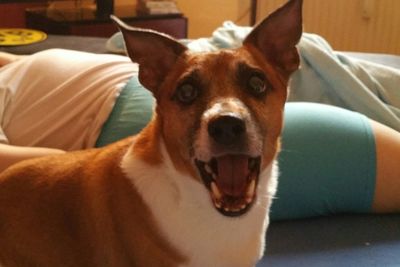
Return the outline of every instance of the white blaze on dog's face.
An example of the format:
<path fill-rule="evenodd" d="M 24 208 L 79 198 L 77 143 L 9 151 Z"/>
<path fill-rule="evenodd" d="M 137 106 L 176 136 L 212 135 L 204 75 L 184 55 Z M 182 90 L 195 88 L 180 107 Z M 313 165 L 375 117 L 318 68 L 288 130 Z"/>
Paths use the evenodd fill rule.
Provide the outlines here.
<path fill-rule="evenodd" d="M 139 79 L 146 88 L 152 91 L 157 101 L 156 113 L 151 127 L 160 131 L 168 152 L 176 169 L 203 184 L 209 191 L 211 201 L 217 210 L 227 216 L 240 216 L 250 209 L 256 198 L 256 189 L 263 169 L 271 165 L 279 149 L 279 138 L 282 128 L 283 112 L 289 75 L 299 67 L 299 57 L 295 46 L 299 40 L 302 32 L 301 17 L 301 0 L 293 0 L 272 14 L 251 32 L 241 48 L 208 53 L 193 53 L 178 42 L 167 36 L 150 31 L 145 31 L 121 25 L 129 54 L 133 61 L 140 64 Z"/>
<path fill-rule="evenodd" d="M 263 169 L 272 163 L 279 148 L 279 136 L 281 131 L 283 107 L 286 97 L 286 85 L 277 72 L 267 65 L 254 60 L 250 52 L 242 48 L 237 50 L 231 50 L 205 54 L 186 54 L 181 69 L 173 79 L 173 86 L 168 86 L 162 89 L 159 94 L 158 113 L 164 125 L 163 130 L 164 140 L 173 160 L 181 171 L 191 174 L 193 178 L 204 184 L 209 191 L 212 202 L 216 209 L 223 214 L 229 216 L 237 216 L 245 213 L 252 205 L 256 198 L 256 190 L 259 180 L 259 175 Z"/>

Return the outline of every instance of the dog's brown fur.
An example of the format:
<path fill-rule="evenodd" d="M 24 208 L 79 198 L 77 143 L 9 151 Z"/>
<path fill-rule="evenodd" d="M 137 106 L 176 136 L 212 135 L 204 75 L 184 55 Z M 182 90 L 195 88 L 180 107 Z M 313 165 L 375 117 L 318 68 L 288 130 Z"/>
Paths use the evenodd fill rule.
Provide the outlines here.
<path fill-rule="evenodd" d="M 159 236 L 151 215 L 139 195 L 121 171 L 118 163 L 132 142 L 132 137 L 104 148 L 72 153 L 60 156 L 40 158 L 23 162 L 8 169 L 0 177 L 0 258 L 3 265 L 8 267 L 51 266 L 71 266 L 174 266 L 184 258 Z M 146 253 L 151 250 L 151 257 Z"/>

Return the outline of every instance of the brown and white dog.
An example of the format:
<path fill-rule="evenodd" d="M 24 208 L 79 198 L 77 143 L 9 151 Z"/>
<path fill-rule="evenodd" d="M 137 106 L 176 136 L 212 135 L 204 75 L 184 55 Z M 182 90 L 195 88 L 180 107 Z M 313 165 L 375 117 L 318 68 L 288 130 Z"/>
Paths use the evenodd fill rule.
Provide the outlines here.
<path fill-rule="evenodd" d="M 93 267 L 110 266 L 117 267 L 132 266 L 159 267 L 163 266 L 234 267 L 254 266 L 263 253 L 265 233 L 269 221 L 268 213 L 277 185 L 277 157 L 289 76 L 300 65 L 296 47 L 302 32 L 301 0 L 291 0 L 254 28 L 240 48 L 209 53 L 193 53 L 174 39 L 152 31 L 130 28 L 117 20 L 123 33 L 131 59 L 140 65 L 139 77 L 142 84 L 153 93 L 157 103 L 153 118 L 146 128 L 137 135 L 102 148 L 31 160 L 15 165 L 0 175 L 0 262 L 2 267 L 71 267 L 88 266 Z"/>

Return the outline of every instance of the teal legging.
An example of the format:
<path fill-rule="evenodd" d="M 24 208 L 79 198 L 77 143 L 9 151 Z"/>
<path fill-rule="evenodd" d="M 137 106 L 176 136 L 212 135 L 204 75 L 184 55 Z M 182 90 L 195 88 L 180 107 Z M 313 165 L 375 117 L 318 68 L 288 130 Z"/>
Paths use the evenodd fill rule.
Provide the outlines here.
<path fill-rule="evenodd" d="M 282 139 L 282 150 L 279 156 L 280 173 L 277 197 L 272 207 L 271 216 L 274 220 L 279 219 L 299 218 L 349 212 L 363 213 L 370 211 L 374 194 L 376 171 L 376 159 L 375 142 L 372 130 L 368 120 L 364 115 L 328 105 L 308 103 L 288 103 L 285 108 L 285 121 Z"/>
<path fill-rule="evenodd" d="M 279 156 L 280 175 L 277 195 L 271 209 L 271 220 L 293 219 L 347 212 L 365 213 L 370 211 L 374 194 L 376 170 L 375 142 L 373 134 L 367 118 L 363 115 L 339 108 L 320 104 L 304 103 L 287 103 L 285 109 L 285 122 L 282 139 L 282 150 Z M 140 85 L 135 76 L 122 91 L 109 118 L 105 124 L 99 137 L 96 146 L 102 146 L 139 132 L 151 118 L 153 103 L 152 95 Z"/>

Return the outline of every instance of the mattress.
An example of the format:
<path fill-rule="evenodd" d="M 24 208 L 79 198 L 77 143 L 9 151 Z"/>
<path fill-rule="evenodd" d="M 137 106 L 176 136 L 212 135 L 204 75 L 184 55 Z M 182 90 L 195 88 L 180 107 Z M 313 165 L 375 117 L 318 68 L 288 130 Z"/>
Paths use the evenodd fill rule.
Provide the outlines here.
<path fill-rule="evenodd" d="M 110 53 L 106 47 L 107 38 L 93 37 L 73 36 L 53 35 L 49 35 L 47 39 L 41 42 L 23 46 L 1 47 L 0 45 L 0 51 L 8 52 L 16 54 L 30 54 L 47 49 L 56 48 L 60 48 L 76 50 L 97 53 Z M 343 53 L 352 57 L 369 61 L 400 69 L 400 56 L 384 54 L 370 53 L 349 52 L 345 51 Z"/>

